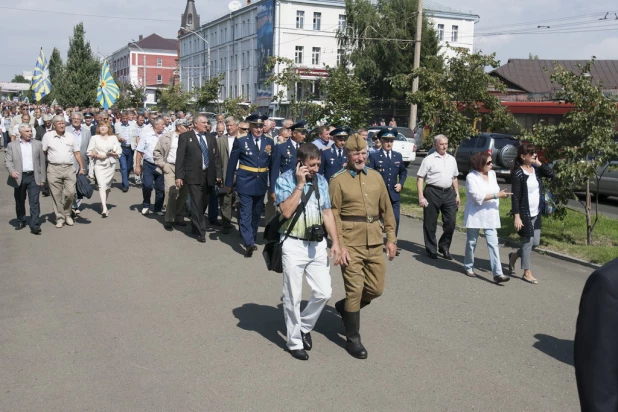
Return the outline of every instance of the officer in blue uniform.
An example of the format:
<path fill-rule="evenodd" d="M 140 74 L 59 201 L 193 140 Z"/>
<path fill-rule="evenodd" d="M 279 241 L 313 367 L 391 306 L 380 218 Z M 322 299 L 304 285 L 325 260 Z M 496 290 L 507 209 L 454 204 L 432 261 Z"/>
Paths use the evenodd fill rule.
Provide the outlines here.
<path fill-rule="evenodd" d="M 272 200 L 275 201 L 275 196 L 274 192 L 276 179 L 282 174 L 291 169 L 295 169 L 297 158 L 297 149 L 304 143 L 307 134 L 306 121 L 300 121 L 288 127 L 292 133 L 292 137 L 285 142 L 277 145 L 273 153 L 273 161 L 270 176 L 270 195 Z"/>
<path fill-rule="evenodd" d="M 405 183 L 407 176 L 407 170 L 404 164 L 401 154 L 392 150 L 393 143 L 397 136 L 397 129 L 391 127 L 387 127 L 380 130 L 377 134 L 377 136 L 381 143 L 381 148 L 373 153 L 369 154 L 368 166 L 379 172 L 382 176 L 388 191 L 396 221 L 396 235 L 398 232 L 400 217 L 400 193 Z"/>
<path fill-rule="evenodd" d="M 245 256 L 251 257 L 256 249 L 255 242 L 257 236 L 258 226 L 264 206 L 264 197 L 267 191 L 269 174 L 272 166 L 273 154 L 275 147 L 274 140 L 263 135 L 264 121 L 269 117 L 258 114 L 252 114 L 246 118 L 250 131 L 246 136 L 235 139 L 229 160 L 225 184 L 228 194 L 232 189 L 234 175 L 236 172 L 236 192 L 238 193 L 240 209 L 240 232 L 244 242 L 246 250 Z M 238 170 L 235 169 L 238 163 Z"/>
<path fill-rule="evenodd" d="M 347 160 L 345 146 L 349 136 L 350 128 L 345 126 L 334 129 L 330 132 L 330 136 L 334 138 L 334 144 L 328 148 L 322 149 L 322 159 L 318 173 L 322 174 L 328 182 L 332 176 L 347 165 Z"/>

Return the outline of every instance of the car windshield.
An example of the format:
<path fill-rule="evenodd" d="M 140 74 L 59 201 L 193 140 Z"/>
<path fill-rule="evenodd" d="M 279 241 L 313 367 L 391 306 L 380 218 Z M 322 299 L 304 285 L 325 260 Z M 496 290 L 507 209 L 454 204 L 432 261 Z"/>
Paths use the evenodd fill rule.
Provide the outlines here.
<path fill-rule="evenodd" d="M 502 149 L 504 146 L 509 145 L 519 146 L 519 142 L 517 139 L 511 138 L 495 138 L 494 141 L 494 148 L 497 149 Z"/>
<path fill-rule="evenodd" d="M 407 140 L 405 136 L 403 134 L 399 133 L 398 132 L 397 139 L 398 141 L 402 141 L 407 142 Z"/>

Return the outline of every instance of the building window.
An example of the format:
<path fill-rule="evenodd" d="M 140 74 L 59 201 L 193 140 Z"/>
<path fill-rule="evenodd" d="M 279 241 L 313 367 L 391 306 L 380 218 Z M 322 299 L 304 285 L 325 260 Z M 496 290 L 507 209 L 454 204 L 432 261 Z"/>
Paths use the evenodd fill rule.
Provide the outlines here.
<path fill-rule="evenodd" d="M 344 31 L 346 27 L 346 16 L 344 15 L 339 15 L 339 29 L 340 31 Z"/>
<path fill-rule="evenodd" d="M 337 52 L 337 65 L 338 65 L 342 64 L 344 55 L 344 49 L 338 49 Z"/>
<path fill-rule="evenodd" d="M 297 11 L 296 16 L 296 28 L 299 29 L 303 29 L 304 27 L 304 18 L 305 12 L 303 11 Z"/>
<path fill-rule="evenodd" d="M 444 24 L 438 24 L 437 32 L 439 41 L 443 41 L 444 39 Z"/>
<path fill-rule="evenodd" d="M 452 26 L 452 30 L 451 41 L 454 42 L 458 42 L 458 26 L 454 25 Z"/>
<path fill-rule="evenodd" d="M 245 94 L 245 92 L 244 85 L 241 86 L 241 91 L 243 97 Z"/>
<path fill-rule="evenodd" d="M 321 30 L 321 13 L 317 12 L 314 12 L 313 17 L 313 30 L 317 31 Z"/>
<path fill-rule="evenodd" d="M 304 47 L 302 46 L 296 46 L 295 51 L 295 63 L 298 64 L 302 64 L 303 62 L 303 55 Z"/>
<path fill-rule="evenodd" d="M 313 47 L 312 52 L 312 64 L 315 65 L 319 65 L 320 63 L 320 55 L 321 49 L 318 47 Z"/>
<path fill-rule="evenodd" d="M 246 53 L 242 52 L 242 66 L 243 68 L 246 67 L 245 54 Z M 244 95 L 244 92 L 243 93 Z"/>
<path fill-rule="evenodd" d="M 239 97 L 238 92 L 238 87 L 237 85 L 234 87 L 235 93 L 234 97 Z"/>
<path fill-rule="evenodd" d="M 162 76 L 163 75 L 159 74 L 157 76 L 157 84 L 162 84 Z"/>
<path fill-rule="evenodd" d="M 162 58 L 158 58 L 157 61 L 157 67 L 162 67 L 163 63 L 162 65 Z"/>
<path fill-rule="evenodd" d="M 192 14 L 188 14 L 187 23 L 188 24 L 190 25 L 193 24 L 193 18 Z"/>

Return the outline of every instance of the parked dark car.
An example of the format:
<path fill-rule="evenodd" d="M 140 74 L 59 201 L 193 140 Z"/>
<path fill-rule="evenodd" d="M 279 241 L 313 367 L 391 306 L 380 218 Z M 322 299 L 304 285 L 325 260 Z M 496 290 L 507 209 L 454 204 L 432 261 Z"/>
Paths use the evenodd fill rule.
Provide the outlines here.
<path fill-rule="evenodd" d="M 493 169 L 498 177 L 502 177 L 507 183 L 510 182 L 510 171 L 517 156 L 517 150 L 521 143 L 518 139 L 511 135 L 494 133 L 480 133 L 479 135 L 470 137 L 464 140 L 457 148 L 454 156 L 456 160 L 459 172 L 465 176 L 470 170 L 470 160 L 476 153 L 484 151 L 490 152 L 492 156 Z"/>
<path fill-rule="evenodd" d="M 618 197 L 618 159 L 614 159 L 604 165 L 598 166 L 596 170 L 596 178 L 590 180 L 590 189 L 592 194 L 594 195 L 598 194 L 600 199 L 605 199 L 610 196 Z M 585 186 L 582 185 L 574 190 L 576 192 L 585 192 Z M 598 183 L 598 193 L 597 190 L 597 181 Z"/>

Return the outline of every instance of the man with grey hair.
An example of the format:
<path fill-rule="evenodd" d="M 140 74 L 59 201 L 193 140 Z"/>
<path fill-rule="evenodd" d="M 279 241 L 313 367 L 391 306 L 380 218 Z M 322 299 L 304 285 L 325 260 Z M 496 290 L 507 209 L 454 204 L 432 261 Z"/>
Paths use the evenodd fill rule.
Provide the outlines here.
<path fill-rule="evenodd" d="M 146 215 L 150 213 L 151 199 L 152 190 L 155 189 L 155 198 L 154 211 L 157 215 L 164 216 L 162 209 L 164 204 L 165 196 L 164 176 L 162 170 L 155 165 L 154 154 L 155 148 L 164 131 L 164 120 L 160 117 L 152 119 L 152 128 L 145 131 L 141 137 L 138 145 L 136 149 L 137 153 L 135 168 L 135 173 L 139 175 L 143 169 L 143 185 L 142 184 L 143 199 L 143 206 L 141 211 L 142 215 Z M 141 164 L 143 158 L 143 168 Z"/>
<path fill-rule="evenodd" d="M 458 184 L 458 170 L 455 158 L 447 153 L 448 145 L 448 138 L 441 134 L 434 137 L 434 144 L 435 152 L 425 157 L 417 173 L 417 188 L 419 196 L 419 204 L 423 209 L 423 227 L 425 247 L 429 257 L 433 259 L 438 259 L 438 251 L 446 260 L 453 260 L 449 250 L 455 228 L 457 209 L 460 203 L 460 198 Z M 440 212 L 442 213 L 443 233 L 438 243 L 436 239 L 437 220 Z M 426 185 L 423 191 L 424 182 Z"/>
<path fill-rule="evenodd" d="M 63 115 L 56 115 L 52 120 L 54 130 L 45 134 L 42 140 L 42 146 L 43 150 L 46 155 L 48 164 L 47 169 L 47 178 L 53 202 L 57 228 L 62 228 L 65 223 L 70 226 L 74 224 L 71 214 L 71 206 L 75 200 L 76 196 L 76 170 L 74 166 L 75 161 L 78 165 L 78 173 L 85 174 L 80 148 L 74 135 L 66 130 L 66 122 Z"/>
<path fill-rule="evenodd" d="M 287 118 L 282 122 L 282 126 L 279 130 L 277 136 L 277 144 L 281 144 L 286 143 L 289 139 L 291 137 L 292 133 L 290 128 L 294 123 L 293 119 L 289 118 Z"/>
<path fill-rule="evenodd" d="M 43 125 L 36 127 L 36 135 L 35 139 L 39 141 L 41 141 L 44 135 L 48 132 L 52 131 L 52 116 L 48 114 L 44 114 L 42 117 L 43 123 Z"/>
<path fill-rule="evenodd" d="M 134 155 L 134 149 L 138 136 L 138 130 L 135 123 L 131 123 L 129 119 L 129 114 L 125 111 L 123 111 L 120 116 L 120 121 L 114 125 L 115 133 L 121 146 L 122 152 L 120 159 L 120 164 L 122 183 L 122 190 L 125 194 L 129 189 L 129 178 L 130 172 L 133 167 Z"/>
<path fill-rule="evenodd" d="M 31 234 L 41 235 L 39 220 L 40 206 L 39 199 L 40 189 L 44 186 L 45 178 L 45 157 L 43 153 L 41 141 L 32 140 L 33 132 L 30 123 L 22 123 L 17 127 L 21 138 L 8 144 L 5 156 L 5 164 L 9 174 L 8 184 L 14 188 L 14 196 L 16 204 L 16 212 L 18 223 L 14 230 L 22 230 L 26 225 L 26 213 L 25 202 L 27 194 L 29 202 L 31 218 L 30 223 Z"/>
<path fill-rule="evenodd" d="M 173 133 L 175 129 L 173 122 L 172 124 L 171 117 L 168 115 L 164 115 L 163 117 L 165 126 L 164 129 L 164 133 Z"/>
<path fill-rule="evenodd" d="M 91 174 L 94 172 L 93 167 L 89 169 L 91 160 L 87 155 L 87 150 L 91 136 L 90 128 L 82 127 L 83 116 L 81 112 L 73 112 L 71 115 L 71 126 L 67 127 L 67 131 L 75 136 L 82 158 L 82 163 L 86 173 L 90 170 Z M 80 208 L 83 197 L 79 192 L 72 209 L 72 213 L 76 216 L 80 214 Z M 79 167 L 76 158 L 73 163 L 75 168 Z"/>

